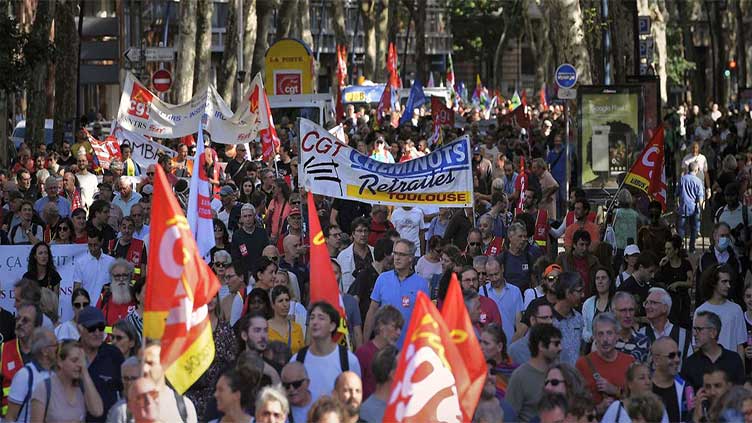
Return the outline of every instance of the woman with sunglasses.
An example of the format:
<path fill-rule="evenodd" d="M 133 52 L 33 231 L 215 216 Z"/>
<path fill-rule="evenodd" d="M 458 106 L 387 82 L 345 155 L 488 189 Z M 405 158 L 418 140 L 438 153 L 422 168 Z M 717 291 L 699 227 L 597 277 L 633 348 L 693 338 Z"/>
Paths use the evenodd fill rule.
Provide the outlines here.
<path fill-rule="evenodd" d="M 104 411 L 103 402 L 89 374 L 83 349 L 77 341 L 65 340 L 58 346 L 56 370 L 44 382 L 37 385 L 31 398 L 31 422 L 64 422 L 85 421 L 87 414 L 96 417 L 101 417 Z"/>
<path fill-rule="evenodd" d="M 499 400 L 503 400 L 506 394 L 508 383 L 512 373 L 517 367 L 512 361 L 506 350 L 506 337 L 501 327 L 495 324 L 491 324 L 482 329 L 479 341 L 481 349 L 486 360 L 491 360 L 496 364 L 491 370 L 496 379 L 496 395 Z"/>
<path fill-rule="evenodd" d="M 83 288 L 78 287 L 73 290 L 71 296 L 71 303 L 73 311 L 73 315 L 72 319 L 62 323 L 54 329 L 57 339 L 69 339 L 78 340 L 80 335 L 79 334 L 76 323 L 80 311 L 91 304 L 90 297 L 87 291 Z"/>
<path fill-rule="evenodd" d="M 290 349 L 292 354 L 296 353 L 305 345 L 304 335 L 301 326 L 297 323 L 293 321 L 290 315 L 291 302 L 290 293 L 287 287 L 279 285 L 271 289 L 271 301 L 273 313 L 272 318 L 268 320 L 268 338 L 269 342 L 278 341 L 285 343 Z"/>
<path fill-rule="evenodd" d="M 73 244 L 75 240 L 74 241 L 73 234 L 73 223 L 71 219 L 66 217 L 67 218 L 61 218 L 53 229 L 52 239 L 51 244 Z"/>
<path fill-rule="evenodd" d="M 253 398 L 249 396 L 250 392 L 246 387 L 247 382 L 236 369 L 229 369 L 224 372 L 217 381 L 215 390 L 213 395 L 216 401 L 217 409 L 223 414 L 222 418 L 211 420 L 210 423 L 249 423 L 253 421 L 252 416 L 245 410 L 249 410 Z"/>
<path fill-rule="evenodd" d="M 593 270 L 591 278 L 591 292 L 596 293 L 583 302 L 582 311 L 584 324 L 582 336 L 584 342 L 589 344 L 592 340 L 593 334 L 593 321 L 598 314 L 612 311 L 612 301 L 616 288 L 613 282 L 610 270 L 606 266 L 598 265 Z"/>
<path fill-rule="evenodd" d="M 58 292 L 59 285 L 61 281 L 61 277 L 56 270 L 50 247 L 44 242 L 38 242 L 32 248 L 29 254 L 27 271 L 23 277 L 37 282 L 41 288 L 49 288 L 54 292 Z"/>
<path fill-rule="evenodd" d="M 557 363 L 550 366 L 545 373 L 544 384 L 543 388 L 545 392 L 558 393 L 565 395 L 569 404 L 573 404 L 575 400 L 590 395 L 586 388 L 584 380 L 575 367 L 565 363 Z"/>
<path fill-rule="evenodd" d="M 226 368 L 226 363 L 234 363 L 237 357 L 238 351 L 237 339 L 230 325 L 225 321 L 221 319 L 221 308 L 219 304 L 219 297 L 215 296 L 208 304 L 208 313 L 215 345 L 215 356 L 210 366 L 201 376 L 185 393 L 194 403 L 199 421 L 207 421 L 211 416 L 207 415 L 210 411 L 209 403 L 216 386 L 222 370 Z"/>
<path fill-rule="evenodd" d="M 652 393 L 652 383 L 650 375 L 650 371 L 647 364 L 635 361 L 628 367 L 626 375 L 626 385 L 622 396 L 619 400 L 612 402 L 603 416 L 601 421 L 605 422 L 622 423 L 631 423 L 632 421 L 625 406 L 631 399 L 647 393 Z M 668 423 L 668 416 L 664 409 L 661 423 Z"/>
<path fill-rule="evenodd" d="M 140 342 L 134 327 L 127 321 L 123 319 L 116 322 L 112 328 L 111 340 L 113 345 L 117 347 L 126 359 L 132 356 L 136 356 L 140 347 Z"/>

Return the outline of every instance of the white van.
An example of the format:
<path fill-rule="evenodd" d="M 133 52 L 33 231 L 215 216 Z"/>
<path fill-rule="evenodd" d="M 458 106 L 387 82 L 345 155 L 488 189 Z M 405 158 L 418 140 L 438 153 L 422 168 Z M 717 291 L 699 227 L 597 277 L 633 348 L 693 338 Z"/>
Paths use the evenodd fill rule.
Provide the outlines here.
<path fill-rule="evenodd" d="M 318 125 L 326 127 L 333 126 L 335 121 L 334 101 L 330 94 L 303 94 L 301 95 L 277 95 L 268 97 L 271 111 L 275 124 L 280 124 L 282 117 L 287 117 L 289 121 L 294 123 L 298 117 L 305 118 L 317 123 Z"/>
<path fill-rule="evenodd" d="M 20 145 L 24 140 L 26 129 L 26 121 L 21 119 L 12 132 L 11 139 L 14 144 L 15 148 L 18 149 Z M 54 119 L 45 119 L 45 142 L 48 146 L 53 143 L 53 129 Z"/>

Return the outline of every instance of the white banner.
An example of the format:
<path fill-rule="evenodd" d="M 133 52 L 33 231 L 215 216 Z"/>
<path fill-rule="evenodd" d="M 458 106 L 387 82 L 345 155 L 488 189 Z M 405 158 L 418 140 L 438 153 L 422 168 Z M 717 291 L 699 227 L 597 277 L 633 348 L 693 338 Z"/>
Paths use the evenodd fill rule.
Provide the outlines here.
<path fill-rule="evenodd" d="M 202 117 L 206 114 L 205 128 L 212 137 L 212 141 L 225 144 L 241 144 L 254 140 L 258 134 L 257 113 L 253 113 L 258 107 L 258 92 L 256 83 L 252 83 L 234 114 L 213 86 L 197 90 L 195 96 L 190 100 L 182 104 L 176 105 L 164 102 L 144 87 L 132 74 L 128 73 L 123 87 L 117 120 L 120 125 L 127 130 L 146 136 L 162 138 L 178 138 L 197 133 Z M 256 88 L 255 102 L 253 94 Z"/>
<path fill-rule="evenodd" d="M 300 154 L 299 183 L 314 193 L 333 197 L 380 204 L 413 206 L 418 205 L 432 205 L 446 207 L 469 207 L 473 205 L 473 182 L 470 143 L 467 137 L 460 138 L 439 148 L 428 155 L 403 163 L 389 164 L 376 161 L 345 145 L 325 129 L 306 119 L 300 119 Z"/>
<path fill-rule="evenodd" d="M 171 157 L 177 156 L 177 152 L 161 144 L 155 142 L 137 133 L 125 129 L 118 125 L 111 134 L 116 137 L 120 145 L 127 143 L 131 146 L 132 158 L 135 162 L 145 170 L 149 165 L 155 164 L 156 166 L 159 157 L 157 153 L 161 151 Z"/>
<path fill-rule="evenodd" d="M 0 307 L 1 307 L 15 314 L 13 285 L 28 271 L 28 259 L 32 246 L 28 245 L 0 246 L 0 272 L 2 276 L 0 280 Z M 87 244 L 68 244 L 62 245 L 52 244 L 51 249 L 55 267 L 62 279 L 59 291 L 59 313 L 61 322 L 67 321 L 73 317 L 73 311 L 71 303 L 71 297 L 73 289 L 73 276 L 75 260 L 80 256 L 87 254 Z M 92 305 L 96 304 L 97 298 L 91 298 Z"/>

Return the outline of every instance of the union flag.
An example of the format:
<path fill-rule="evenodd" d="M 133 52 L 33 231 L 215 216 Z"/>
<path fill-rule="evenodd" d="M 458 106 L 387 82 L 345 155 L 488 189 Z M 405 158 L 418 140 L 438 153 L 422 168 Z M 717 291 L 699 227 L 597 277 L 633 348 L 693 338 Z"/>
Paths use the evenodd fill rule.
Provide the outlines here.
<path fill-rule="evenodd" d="M 466 392 L 471 384 L 470 377 L 461 353 L 453 341 L 449 330 L 440 313 L 424 293 L 419 291 L 394 376 L 383 420 L 387 422 L 457 422 L 466 421 L 461 405 L 460 393 Z"/>
<path fill-rule="evenodd" d="M 651 139 L 632 166 L 623 183 L 641 190 L 662 204 L 663 210 L 666 210 L 666 184 L 664 152 L 664 129 L 662 125 L 657 128 Z"/>
<path fill-rule="evenodd" d="M 155 180 L 150 223 L 151 227 L 149 250 L 155 253 L 153 259 L 149 260 L 145 290 L 143 335 L 147 338 L 161 339 L 161 365 L 166 369 L 165 375 L 177 392 L 182 394 L 207 370 L 214 358 L 215 348 L 207 305 L 218 292 L 220 284 L 216 276 L 200 255 L 191 230 L 161 166 L 156 166 Z"/>

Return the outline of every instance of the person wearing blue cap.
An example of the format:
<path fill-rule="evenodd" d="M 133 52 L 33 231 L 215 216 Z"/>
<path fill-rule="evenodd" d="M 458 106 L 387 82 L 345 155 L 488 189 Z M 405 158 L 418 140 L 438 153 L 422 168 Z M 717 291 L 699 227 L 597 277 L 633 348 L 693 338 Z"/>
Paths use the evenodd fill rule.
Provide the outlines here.
<path fill-rule="evenodd" d="M 80 311 L 77 318 L 78 330 L 80 334 L 80 342 L 84 351 L 89 373 L 102 400 L 105 412 L 99 417 L 86 414 L 86 422 L 104 422 L 108 411 L 118 400 L 118 395 L 123 388 L 120 370 L 124 359 L 123 355 L 115 346 L 105 343 L 105 317 L 101 310 L 91 306 L 87 306 Z"/>

